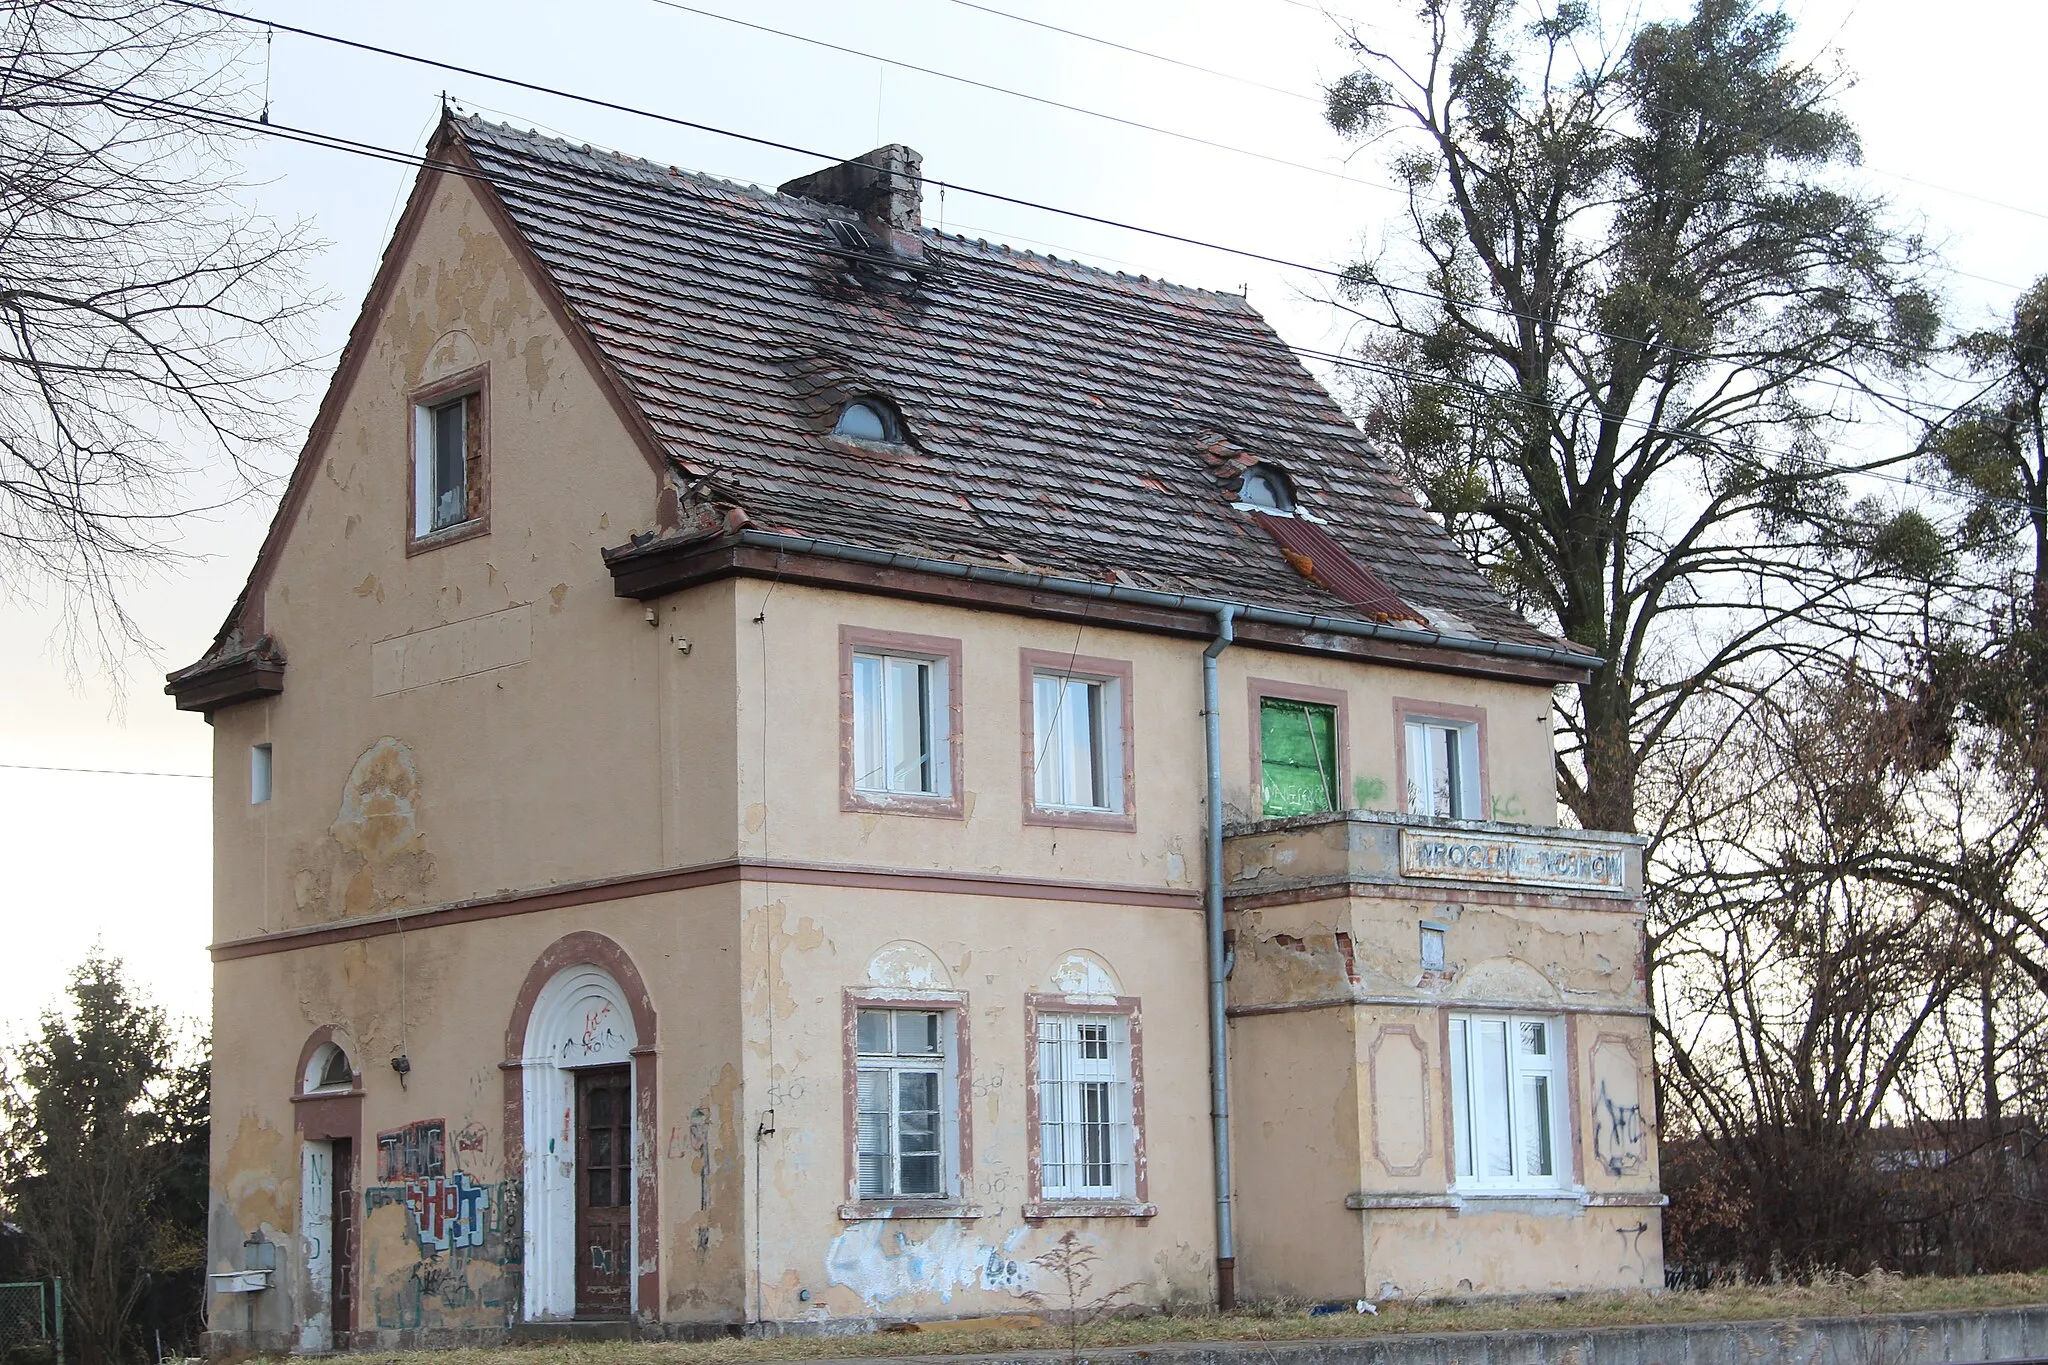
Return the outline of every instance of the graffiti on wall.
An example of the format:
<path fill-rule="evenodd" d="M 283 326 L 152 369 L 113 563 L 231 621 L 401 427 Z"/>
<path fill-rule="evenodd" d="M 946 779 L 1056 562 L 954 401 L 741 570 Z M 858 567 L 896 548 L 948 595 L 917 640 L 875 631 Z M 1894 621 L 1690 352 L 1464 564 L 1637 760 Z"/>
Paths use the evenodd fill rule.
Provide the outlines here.
<path fill-rule="evenodd" d="M 1617 1176 L 1627 1174 L 1640 1165 L 1643 1157 L 1646 1133 L 1641 1106 L 1635 1103 L 1619 1101 L 1609 1093 L 1605 1079 L 1599 1082 L 1593 1114 L 1595 1153 L 1609 1173 Z"/>
<path fill-rule="evenodd" d="M 446 1125 L 443 1119 L 420 1120 L 396 1129 L 380 1132 L 378 1136 L 378 1179 L 387 1184 L 415 1178 L 444 1175 L 446 1163 Z"/>
<path fill-rule="evenodd" d="M 412 1220 L 414 1232 L 423 1250 L 429 1248 L 442 1251 L 483 1245 L 490 1202 L 490 1187 L 479 1184 L 466 1172 L 452 1176 L 430 1176 L 407 1181 L 405 1203 Z"/>
<path fill-rule="evenodd" d="M 420 1328 L 497 1325 L 511 1321 L 519 1309 L 523 1243 L 517 1184 L 483 1181 L 467 1170 L 449 1171 L 450 1135 L 444 1120 L 429 1118 L 378 1134 L 378 1183 L 364 1190 L 363 1279 L 367 1304 L 379 1329 L 416 1330 Z M 454 1151 L 479 1155 L 488 1145 L 487 1129 L 473 1122 L 455 1137 Z"/>

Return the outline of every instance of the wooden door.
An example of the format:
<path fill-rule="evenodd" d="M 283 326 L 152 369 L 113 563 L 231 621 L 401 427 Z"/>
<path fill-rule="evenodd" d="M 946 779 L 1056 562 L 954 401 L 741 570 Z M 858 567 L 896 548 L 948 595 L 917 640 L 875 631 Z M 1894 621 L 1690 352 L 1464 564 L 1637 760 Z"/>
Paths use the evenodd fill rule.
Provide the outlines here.
<path fill-rule="evenodd" d="M 622 1318 L 630 1311 L 632 1163 L 631 1092 L 630 1067 L 618 1066 L 576 1071 L 577 1240 L 576 1309 L 577 1317 Z"/>
<path fill-rule="evenodd" d="M 353 1143 L 347 1139 L 332 1140 L 333 1200 L 330 1237 L 332 1249 L 330 1259 L 331 1285 L 329 1295 L 332 1349 L 347 1350 L 352 1345 L 355 1235 L 355 1169 Z"/>

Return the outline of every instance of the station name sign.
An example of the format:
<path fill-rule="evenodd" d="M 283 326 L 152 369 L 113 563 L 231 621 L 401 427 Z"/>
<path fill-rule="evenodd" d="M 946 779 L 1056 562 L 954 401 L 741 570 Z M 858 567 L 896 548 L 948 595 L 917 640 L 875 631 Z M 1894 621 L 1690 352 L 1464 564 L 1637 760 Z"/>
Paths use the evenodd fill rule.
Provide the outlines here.
<path fill-rule="evenodd" d="M 1626 850 L 1599 843 L 1554 838 L 1411 829 L 1400 832 L 1401 873 L 1405 877 L 1471 880 L 1587 891 L 1624 892 L 1628 889 Z"/>

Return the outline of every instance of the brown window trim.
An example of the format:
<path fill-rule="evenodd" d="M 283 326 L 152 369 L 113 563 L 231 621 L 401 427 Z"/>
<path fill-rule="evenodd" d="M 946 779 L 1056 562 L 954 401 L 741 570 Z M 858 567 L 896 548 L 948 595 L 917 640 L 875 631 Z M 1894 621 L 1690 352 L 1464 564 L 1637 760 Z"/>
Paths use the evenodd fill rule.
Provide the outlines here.
<path fill-rule="evenodd" d="M 1286 681 L 1254 677 L 1248 680 L 1248 721 L 1251 764 L 1250 783 L 1257 820 L 1266 818 L 1263 805 L 1261 702 L 1270 698 L 1333 706 L 1335 713 L 1337 775 L 1334 810 L 1344 810 L 1352 807 L 1349 730 L 1348 725 L 1349 694 L 1345 691 Z"/>
<path fill-rule="evenodd" d="M 406 512 L 406 552 L 408 557 L 490 533 L 490 427 L 489 368 L 486 364 L 428 385 L 409 393 L 405 410 L 408 454 Z M 474 484 L 469 491 L 473 515 L 462 522 L 424 535 L 418 534 L 418 477 L 420 409 L 476 394 L 479 433 L 473 440 L 478 449 Z"/>
<path fill-rule="evenodd" d="M 842 811 L 883 813 L 959 820 L 964 818 L 963 709 L 964 684 L 961 640 L 841 625 L 839 639 L 840 801 Z M 942 661 L 947 669 L 947 745 L 950 791 L 944 795 L 866 792 L 855 789 L 853 655 L 866 651 Z"/>
<path fill-rule="evenodd" d="M 970 1017 L 966 992 L 845 988 L 842 1005 L 844 1202 L 838 1206 L 838 1216 L 847 1221 L 878 1219 L 971 1219 L 983 1216 L 984 1210 L 969 1197 L 974 1186 Z M 948 1170 L 953 1192 L 938 1198 L 896 1197 L 880 1200 L 862 1200 L 858 1193 L 857 1147 L 858 1059 L 857 1011 L 862 1008 L 942 1010 L 953 1013 L 956 1083 L 956 1163 Z"/>
<path fill-rule="evenodd" d="M 1141 1011 L 1139 997 L 1080 996 L 1030 992 L 1025 996 L 1024 1025 L 1026 1056 L 1027 1199 L 1021 1212 L 1029 1223 L 1058 1218 L 1129 1217 L 1144 1221 L 1157 1214 L 1157 1206 L 1149 1202 Z M 1042 1157 L 1038 1096 L 1038 1017 L 1041 1012 L 1060 1014 L 1100 1014 L 1125 1016 L 1130 1046 L 1133 1195 L 1132 1199 L 1046 1198 L 1042 1191 Z"/>
<path fill-rule="evenodd" d="M 1454 724 L 1469 724 L 1474 727 L 1477 764 L 1479 815 L 1464 818 L 1484 820 L 1491 818 L 1492 792 L 1487 755 L 1488 737 L 1486 708 L 1395 697 L 1393 703 L 1395 746 L 1394 766 L 1395 778 L 1395 809 L 1402 814 L 1409 814 L 1406 775 L 1406 725 L 1411 720 L 1450 722 Z"/>
<path fill-rule="evenodd" d="M 1133 665 L 1128 661 L 1033 649 L 1020 650 L 1021 732 L 1023 823 L 1027 825 L 1088 828 L 1127 832 L 1135 832 L 1135 762 Z M 1036 803 L 1036 774 L 1035 677 L 1041 673 L 1058 674 L 1093 681 L 1116 682 L 1119 688 L 1121 743 L 1121 808 L 1100 811 L 1045 808 Z"/>

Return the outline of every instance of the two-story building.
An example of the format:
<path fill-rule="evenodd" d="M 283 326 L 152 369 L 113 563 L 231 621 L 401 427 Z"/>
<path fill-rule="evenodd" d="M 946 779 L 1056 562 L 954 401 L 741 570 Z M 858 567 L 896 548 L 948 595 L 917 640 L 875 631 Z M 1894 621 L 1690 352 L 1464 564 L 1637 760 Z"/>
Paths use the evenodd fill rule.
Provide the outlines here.
<path fill-rule="evenodd" d="M 896 146 L 765 192 L 454 116 L 438 132 L 248 582 L 212 649 L 167 689 L 215 727 L 216 916 L 211 1320 L 219 1350 L 478 1341 L 586 1319 L 667 1333 L 1004 1313 L 1049 1287 L 1038 1258 L 1072 1229 L 1141 1305 L 1278 1295 L 1339 1299 L 1662 1284 L 1636 842 L 1553 826 L 1552 692 L 1601 662 L 1532 628 L 1492 591 L 1246 301 L 947 235 L 920 226 L 918 157 Z"/>

